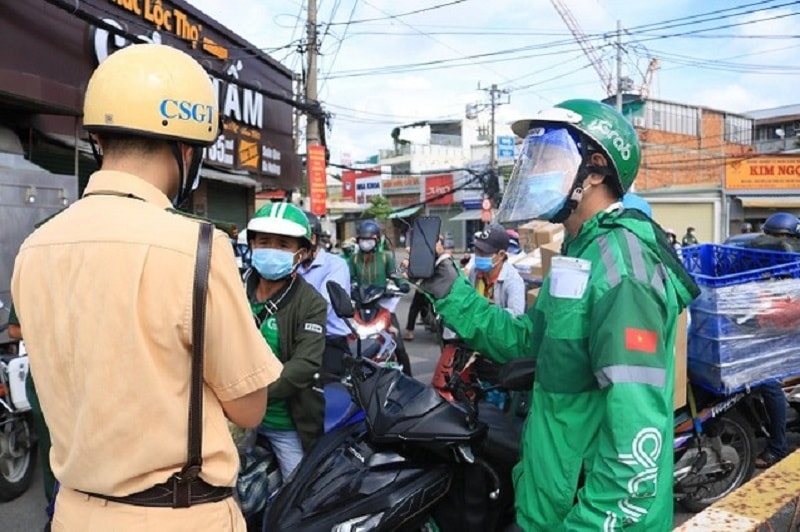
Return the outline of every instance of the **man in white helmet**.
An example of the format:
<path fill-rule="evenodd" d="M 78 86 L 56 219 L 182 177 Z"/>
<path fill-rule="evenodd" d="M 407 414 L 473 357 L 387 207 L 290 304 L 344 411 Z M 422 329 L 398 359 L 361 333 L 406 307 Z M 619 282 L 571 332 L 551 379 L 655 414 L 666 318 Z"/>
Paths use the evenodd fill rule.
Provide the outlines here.
<path fill-rule="evenodd" d="M 245 531 L 244 519 L 231 494 L 240 462 L 228 429 L 228 420 L 243 427 L 255 427 L 263 418 L 267 401 L 266 387 L 281 373 L 281 365 L 255 328 L 227 236 L 219 230 L 212 233 L 207 290 L 200 408 L 190 409 L 192 347 L 195 340 L 193 293 L 201 221 L 180 215 L 173 209 L 187 199 L 196 186 L 203 149 L 218 138 L 217 93 L 203 68 L 190 56 L 166 45 L 132 45 L 110 56 L 94 71 L 86 90 L 83 122 L 102 154 L 101 169 L 91 176 L 83 198 L 41 226 L 23 243 L 15 263 L 12 285 L 15 307 L 25 334 L 33 373 L 52 438 L 50 461 L 61 488 L 57 498 L 53 529 L 90 531 L 127 530 Z M 194 453 L 188 427 L 199 427 L 202 441 Z M 199 464 L 189 458 L 199 454 Z"/>

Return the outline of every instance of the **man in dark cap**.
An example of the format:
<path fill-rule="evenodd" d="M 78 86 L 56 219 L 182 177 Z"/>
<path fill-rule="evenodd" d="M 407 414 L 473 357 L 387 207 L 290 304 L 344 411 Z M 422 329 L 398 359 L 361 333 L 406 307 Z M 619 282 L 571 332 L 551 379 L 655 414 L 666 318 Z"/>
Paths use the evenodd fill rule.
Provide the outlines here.
<path fill-rule="evenodd" d="M 509 311 L 512 315 L 517 316 L 523 314 L 525 310 L 525 284 L 519 273 L 508 261 L 507 249 L 509 245 L 509 236 L 505 228 L 498 224 L 493 224 L 475 235 L 474 242 L 475 253 L 474 260 L 474 265 L 469 274 L 470 281 L 479 293 L 497 305 Z"/>

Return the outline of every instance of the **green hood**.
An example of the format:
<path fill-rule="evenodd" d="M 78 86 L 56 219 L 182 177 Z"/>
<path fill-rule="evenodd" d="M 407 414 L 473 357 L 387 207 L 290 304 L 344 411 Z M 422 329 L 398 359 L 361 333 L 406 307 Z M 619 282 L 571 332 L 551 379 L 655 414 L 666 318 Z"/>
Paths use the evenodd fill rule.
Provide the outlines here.
<path fill-rule="evenodd" d="M 568 237 L 564 244 L 564 251 L 568 248 L 572 250 L 571 254 L 581 251 L 599 236 L 616 228 L 623 228 L 631 232 L 638 237 L 642 244 L 651 250 L 660 260 L 667 270 L 670 278 L 676 290 L 681 310 L 687 307 L 691 301 L 700 295 L 700 289 L 686 270 L 669 242 L 666 234 L 658 224 L 643 213 L 635 209 L 626 209 L 600 213 L 591 219 L 585 222 L 580 231 L 575 237 Z"/>

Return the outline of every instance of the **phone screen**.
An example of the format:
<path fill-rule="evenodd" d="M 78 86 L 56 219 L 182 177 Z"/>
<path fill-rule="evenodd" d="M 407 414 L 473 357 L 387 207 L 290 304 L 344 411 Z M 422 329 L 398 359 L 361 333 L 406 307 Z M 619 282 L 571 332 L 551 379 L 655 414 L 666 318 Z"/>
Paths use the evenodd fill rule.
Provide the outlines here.
<path fill-rule="evenodd" d="M 433 276 L 436 258 L 436 244 L 439 237 L 441 225 L 441 219 L 437 216 L 423 216 L 415 219 L 412 227 L 408 273 L 410 278 L 423 279 L 429 278 Z"/>

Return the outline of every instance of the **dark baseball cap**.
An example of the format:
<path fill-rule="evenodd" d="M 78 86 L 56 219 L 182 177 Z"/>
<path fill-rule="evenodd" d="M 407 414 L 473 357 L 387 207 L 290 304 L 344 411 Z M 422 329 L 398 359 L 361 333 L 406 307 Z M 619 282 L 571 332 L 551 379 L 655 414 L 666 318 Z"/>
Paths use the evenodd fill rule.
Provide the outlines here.
<path fill-rule="evenodd" d="M 509 235 L 502 226 L 492 224 L 482 231 L 476 233 L 474 237 L 474 245 L 476 249 L 483 253 L 489 253 L 493 254 L 499 251 L 506 251 L 509 245 Z"/>

